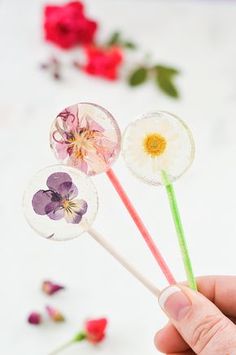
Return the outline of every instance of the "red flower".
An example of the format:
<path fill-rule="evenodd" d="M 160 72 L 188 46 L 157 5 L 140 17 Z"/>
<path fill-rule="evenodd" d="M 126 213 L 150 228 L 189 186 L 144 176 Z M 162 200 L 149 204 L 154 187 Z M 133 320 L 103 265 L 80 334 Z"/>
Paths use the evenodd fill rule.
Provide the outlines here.
<path fill-rule="evenodd" d="M 84 8 L 82 3 L 78 1 L 73 1 L 61 6 L 49 5 L 44 8 L 44 25 L 45 39 L 55 44 L 64 49 L 68 49 L 74 47 L 79 44 L 88 44 L 93 42 L 94 37 L 97 27 L 97 23 L 87 18 L 84 13 Z"/>
<path fill-rule="evenodd" d="M 95 344 L 100 342 L 104 339 L 105 335 L 105 331 L 107 326 L 107 320 L 106 318 L 102 318 L 100 319 L 92 320 L 88 320 L 85 324 L 86 339 L 90 342 Z"/>
<path fill-rule="evenodd" d="M 118 69 L 122 62 L 123 58 L 122 52 L 119 47 L 114 47 L 104 48 L 92 46 L 86 46 L 85 50 L 87 58 L 87 62 L 82 69 L 86 72 L 90 74 L 95 76 L 99 76 L 111 80 L 117 79 L 118 73 Z"/>

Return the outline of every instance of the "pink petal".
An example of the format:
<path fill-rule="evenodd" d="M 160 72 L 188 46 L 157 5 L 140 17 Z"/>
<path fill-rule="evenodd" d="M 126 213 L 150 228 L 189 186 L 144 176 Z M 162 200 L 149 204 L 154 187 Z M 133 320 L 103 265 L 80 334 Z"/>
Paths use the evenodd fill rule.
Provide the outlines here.
<path fill-rule="evenodd" d="M 62 160 L 66 159 L 69 154 L 68 151 L 68 149 L 69 145 L 63 142 L 61 143 L 56 143 L 55 148 L 57 152 L 58 157 L 61 161 Z"/>

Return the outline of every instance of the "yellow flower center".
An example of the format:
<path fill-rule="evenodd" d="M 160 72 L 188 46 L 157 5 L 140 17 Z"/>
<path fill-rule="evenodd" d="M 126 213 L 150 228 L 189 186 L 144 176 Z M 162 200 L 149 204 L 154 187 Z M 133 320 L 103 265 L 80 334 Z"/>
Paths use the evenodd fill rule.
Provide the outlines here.
<path fill-rule="evenodd" d="M 153 157 L 157 157 L 164 153 L 165 149 L 166 149 L 167 143 L 166 139 L 161 135 L 156 133 L 151 133 L 153 134 L 148 134 L 145 138 L 143 142 L 143 144 L 145 152 Z"/>
<path fill-rule="evenodd" d="M 87 151 L 95 149 L 94 148 L 94 144 L 93 139 L 96 138 L 97 132 L 90 130 L 84 129 L 79 133 L 74 133 L 72 137 L 68 139 L 69 144 L 70 142 L 70 147 L 72 147 L 73 151 L 74 154 L 77 159 L 83 159 L 86 154 Z"/>
<path fill-rule="evenodd" d="M 73 209 L 76 205 L 73 201 L 69 200 L 64 200 L 62 204 L 63 208 L 68 212 L 72 212 Z"/>

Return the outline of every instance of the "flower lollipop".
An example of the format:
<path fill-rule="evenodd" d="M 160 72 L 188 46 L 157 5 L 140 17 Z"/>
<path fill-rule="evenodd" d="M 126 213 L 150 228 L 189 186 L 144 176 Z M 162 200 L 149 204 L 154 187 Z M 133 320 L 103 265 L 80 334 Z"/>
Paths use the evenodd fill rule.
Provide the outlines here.
<path fill-rule="evenodd" d="M 184 174 L 191 164 L 194 157 L 194 142 L 190 131 L 184 122 L 172 114 L 165 112 L 155 112 L 146 115 L 129 125 L 125 130 L 122 149 L 124 158 L 129 168 L 133 174 L 148 184 L 159 185 L 165 185 L 177 234 L 185 268 L 189 285 L 196 290 L 196 283 L 193 272 L 182 225 L 172 182 Z"/>
<path fill-rule="evenodd" d="M 111 168 L 112 165 L 118 156 L 120 151 L 120 142 L 121 138 L 119 128 L 116 122 L 110 113 L 100 106 L 90 103 L 79 103 L 65 109 L 57 116 L 52 125 L 50 136 L 50 144 L 56 156 L 60 161 L 78 169 L 89 176 L 105 172 L 116 190 L 156 260 L 161 268 L 169 283 L 173 284 L 175 281 L 166 263 L 141 219 L 119 181 Z"/>
<path fill-rule="evenodd" d="M 140 273 L 108 243 L 106 239 L 94 229 L 92 228 L 92 224 L 96 216 L 98 207 L 98 201 L 96 189 L 90 179 L 85 175 L 73 168 L 59 165 L 55 165 L 46 168 L 38 172 L 31 181 L 24 195 L 24 210 L 26 218 L 31 227 L 39 234 L 47 239 L 58 241 L 69 240 L 77 237 L 87 231 L 91 237 L 97 241 L 102 246 L 129 272 L 137 279 L 150 291 L 156 296 L 159 294 L 159 290 L 148 280 Z"/>

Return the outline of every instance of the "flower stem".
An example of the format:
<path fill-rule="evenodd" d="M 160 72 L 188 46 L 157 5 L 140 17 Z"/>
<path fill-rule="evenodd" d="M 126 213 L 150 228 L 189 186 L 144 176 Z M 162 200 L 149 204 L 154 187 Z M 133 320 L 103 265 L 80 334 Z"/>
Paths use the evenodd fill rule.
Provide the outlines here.
<path fill-rule="evenodd" d="M 174 190 L 174 188 L 168 177 L 167 173 L 164 171 L 162 171 L 162 178 L 165 185 L 169 201 L 171 211 L 174 222 L 177 235 L 180 248 L 184 265 L 187 278 L 189 286 L 194 290 L 197 290 L 197 286 L 196 281 L 194 276 L 191 262 L 188 250 L 183 227 L 180 215 Z"/>
<path fill-rule="evenodd" d="M 75 342 L 74 339 L 71 340 L 65 343 L 53 351 L 54 352 L 49 353 L 49 355 L 55 355 L 66 349 L 70 346 Z"/>
<path fill-rule="evenodd" d="M 71 340 L 65 343 L 59 347 L 49 354 L 50 355 L 55 355 L 66 349 L 71 346 L 71 345 L 75 343 L 80 342 L 86 339 L 87 336 L 85 332 L 84 331 L 80 331 L 82 332 L 77 333 Z"/>

